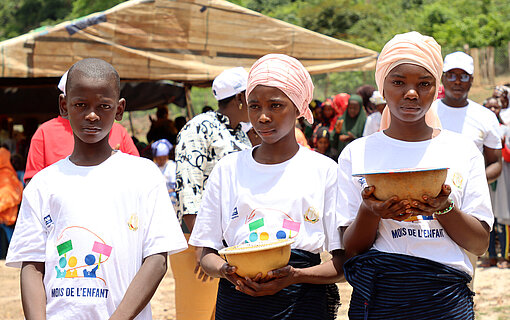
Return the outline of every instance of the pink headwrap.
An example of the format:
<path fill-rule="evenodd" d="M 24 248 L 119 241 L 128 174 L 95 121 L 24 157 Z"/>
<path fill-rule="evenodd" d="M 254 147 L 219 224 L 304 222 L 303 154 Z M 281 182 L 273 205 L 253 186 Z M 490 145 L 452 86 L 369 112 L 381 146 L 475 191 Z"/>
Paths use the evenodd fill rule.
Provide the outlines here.
<path fill-rule="evenodd" d="M 397 35 L 386 44 L 379 55 L 376 66 L 375 77 L 379 92 L 384 96 L 384 81 L 390 71 L 399 65 L 408 63 L 417 65 L 422 67 L 429 71 L 435 78 L 436 81 L 434 101 L 437 97 L 442 73 L 443 63 L 440 45 L 431 37 L 422 35 L 414 31 Z M 442 127 L 435 111 L 431 108 L 426 114 L 425 119 L 428 125 L 435 128 Z M 385 108 L 380 128 L 382 130 L 388 128 L 390 120 L 389 113 L 389 108 Z"/>
<path fill-rule="evenodd" d="M 304 116 L 307 121 L 311 124 L 313 123 L 313 115 L 309 108 L 309 104 L 313 98 L 313 93 L 314 87 L 310 75 L 303 65 L 295 58 L 282 54 L 269 54 L 262 57 L 254 63 L 249 72 L 246 93 L 246 99 L 250 95 L 251 91 L 258 85 L 273 87 L 277 88 L 284 92 L 287 96 L 294 104 L 300 112 L 299 117 Z"/>

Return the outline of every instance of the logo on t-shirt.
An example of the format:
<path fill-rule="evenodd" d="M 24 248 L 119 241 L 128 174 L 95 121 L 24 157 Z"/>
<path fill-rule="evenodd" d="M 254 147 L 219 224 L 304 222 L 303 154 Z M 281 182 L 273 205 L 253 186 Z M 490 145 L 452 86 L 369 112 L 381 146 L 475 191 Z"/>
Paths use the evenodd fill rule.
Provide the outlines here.
<path fill-rule="evenodd" d="M 319 213 L 317 209 L 313 207 L 309 207 L 311 208 L 308 208 L 304 215 L 304 220 L 313 224 L 314 224 L 319 221 Z"/>
<path fill-rule="evenodd" d="M 457 172 L 453 174 L 452 179 L 452 184 L 459 189 L 462 189 L 463 178 L 461 174 Z"/>
<path fill-rule="evenodd" d="M 59 265 L 55 267 L 57 274 L 56 278 L 96 278 L 96 272 L 101 264 L 105 263 L 109 258 L 113 248 L 105 243 L 102 239 L 93 232 L 85 228 L 77 226 L 67 227 L 57 238 L 57 244 L 56 248 L 59 256 Z"/>
<path fill-rule="evenodd" d="M 138 230 L 139 223 L 139 219 L 137 215 L 136 214 L 132 214 L 130 217 L 130 218 L 127 223 L 129 228 L 131 231 L 135 231 Z"/>
<path fill-rule="evenodd" d="M 53 223 L 52 219 L 50 215 L 48 215 L 43 218 L 43 219 L 45 223 L 46 227 L 47 228 L 49 229 L 53 224 Z"/>
<path fill-rule="evenodd" d="M 239 215 L 237 207 L 235 207 L 232 214 L 231 218 L 232 220 L 239 217 Z"/>

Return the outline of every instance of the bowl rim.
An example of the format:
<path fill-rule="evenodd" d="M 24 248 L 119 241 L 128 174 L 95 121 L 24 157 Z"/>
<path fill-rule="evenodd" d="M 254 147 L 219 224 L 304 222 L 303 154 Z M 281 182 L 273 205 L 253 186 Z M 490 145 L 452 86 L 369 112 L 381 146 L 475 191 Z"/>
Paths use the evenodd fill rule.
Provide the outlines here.
<path fill-rule="evenodd" d="M 254 242 L 244 243 L 237 245 L 224 248 L 218 251 L 218 254 L 223 255 L 230 255 L 248 253 L 260 251 L 277 248 L 285 246 L 290 245 L 296 241 L 293 239 L 278 239 L 267 241 L 268 240 L 260 241 L 261 240 Z M 251 244 L 254 247 L 250 247 Z"/>
<path fill-rule="evenodd" d="M 356 173 L 352 174 L 353 177 L 357 177 L 362 176 L 380 174 L 402 173 L 420 172 L 429 171 L 449 170 L 448 169 L 450 168 L 446 167 L 443 167 L 439 168 L 436 167 L 432 168 L 412 168 L 390 169 L 385 169 L 369 171 L 364 173 Z"/>

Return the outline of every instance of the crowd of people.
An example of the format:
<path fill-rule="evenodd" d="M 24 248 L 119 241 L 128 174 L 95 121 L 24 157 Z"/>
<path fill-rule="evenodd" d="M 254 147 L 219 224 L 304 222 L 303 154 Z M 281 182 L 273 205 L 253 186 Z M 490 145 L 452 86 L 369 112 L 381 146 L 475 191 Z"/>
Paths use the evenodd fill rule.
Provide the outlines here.
<path fill-rule="evenodd" d="M 212 91 L 218 105 L 186 121 L 182 118 L 170 120 L 166 106 L 159 107 L 145 142 L 133 141 L 116 121 L 122 119 L 126 101 L 120 97 L 120 77 L 111 65 L 99 59 L 83 59 L 72 66 L 60 81 L 59 116 L 38 127 L 26 149 L 26 169 L 16 161 L 25 142 L 14 143 L 12 127 L 2 124 L 0 162 L 12 186 L 9 210 L 10 219 L 0 223 L 13 225 L 20 200 L 21 204 L 5 264 L 21 268 L 22 307 L 27 320 L 45 315 L 60 318 L 83 317 L 94 319 L 151 319 L 149 302 L 167 269 L 167 253 L 175 279 L 176 319 L 335 319 L 340 300 L 336 282 L 347 280 L 353 289 L 349 310 L 349 319 L 474 319 L 472 282 L 478 257 L 483 256 L 481 267 L 509 268 L 510 208 L 508 193 L 510 178 L 510 85 L 498 86 L 482 105 L 468 99 L 474 72 L 473 58 L 462 52 L 449 53 L 443 60 L 439 44 L 431 37 L 412 32 L 397 35 L 386 44 L 376 61 L 375 87 L 368 85 L 321 100 L 313 100 L 314 86 L 306 69 L 297 59 L 281 54 L 269 54 L 257 60 L 248 73 L 241 67 L 225 70 L 213 80 Z M 374 171 L 448 167 L 448 174 L 438 196 L 424 194 L 421 199 L 376 199 L 374 186 L 369 186 L 363 176 Z M 293 239 L 290 261 L 286 266 L 252 278 L 242 278 L 217 252 L 228 246 L 284 239 Z M 326 250 L 331 258 L 320 260 Z"/>

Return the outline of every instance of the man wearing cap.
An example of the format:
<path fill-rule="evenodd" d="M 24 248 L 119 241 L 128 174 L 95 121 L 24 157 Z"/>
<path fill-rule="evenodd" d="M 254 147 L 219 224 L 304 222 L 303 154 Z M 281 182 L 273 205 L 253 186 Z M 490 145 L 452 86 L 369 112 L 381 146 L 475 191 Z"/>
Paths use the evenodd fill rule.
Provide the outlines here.
<path fill-rule="evenodd" d="M 493 182 L 500 176 L 502 169 L 501 150 L 502 146 L 499 131 L 499 123 L 497 118 L 493 112 L 479 104 L 467 98 L 473 81 L 474 64 L 472 57 L 462 52 L 454 52 L 446 56 L 444 60 L 442 82 L 444 86 L 445 98 L 436 100 L 437 106 L 437 113 L 443 128 L 452 131 L 463 134 L 472 139 L 480 151 L 484 155 L 486 170 L 486 176 L 489 183 Z M 469 254 L 473 266 L 476 266 L 477 257 Z M 447 155 L 437 155 L 440 156 L 449 156 Z"/>
<path fill-rule="evenodd" d="M 211 111 L 197 115 L 185 125 L 178 135 L 175 156 L 177 168 L 176 181 L 176 190 L 177 196 L 175 208 L 187 240 L 193 228 L 196 216 L 199 212 L 201 200 L 207 180 L 213 168 L 219 160 L 227 154 L 251 148 L 250 140 L 246 134 L 241 128 L 241 122 L 249 122 L 246 105 L 245 91 L 248 74 L 242 67 L 224 70 L 213 82 L 212 90 L 215 97 L 218 101 L 218 112 Z M 198 264 L 201 254 L 195 247 L 190 246 L 186 251 L 174 255 L 170 258 L 172 271 L 175 279 L 176 315 L 177 320 L 189 320 L 213 319 L 215 306 L 218 280 L 207 280 L 207 275 L 203 273 Z"/>
<path fill-rule="evenodd" d="M 437 112 L 443 128 L 452 131 L 460 133 L 469 137 L 473 140 L 478 148 L 483 153 L 485 160 L 487 181 L 492 182 L 501 174 L 501 150 L 502 146 L 498 128 L 499 128 L 499 123 L 495 114 L 488 109 L 477 103 L 467 98 L 473 81 L 474 66 L 472 57 L 462 52 L 455 52 L 446 56 L 444 61 L 442 81 L 445 92 L 445 96 L 442 100 L 437 100 Z"/>

